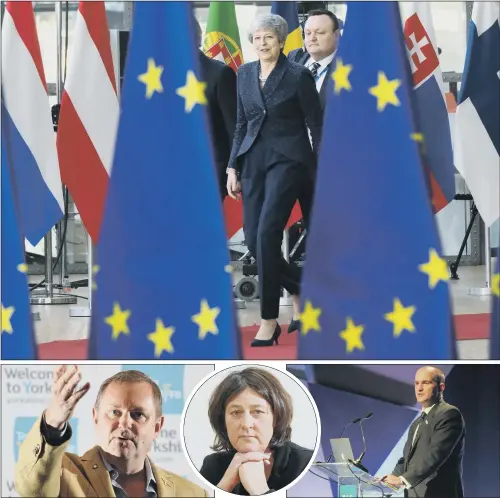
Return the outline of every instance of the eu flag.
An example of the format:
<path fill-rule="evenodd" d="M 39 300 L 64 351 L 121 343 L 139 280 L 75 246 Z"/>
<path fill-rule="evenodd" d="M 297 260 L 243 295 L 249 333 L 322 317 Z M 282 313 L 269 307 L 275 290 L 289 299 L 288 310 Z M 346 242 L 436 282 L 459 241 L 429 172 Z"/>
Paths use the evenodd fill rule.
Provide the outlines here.
<path fill-rule="evenodd" d="M 302 293 L 302 333 L 299 343 L 299 359 L 447 359 L 454 357 L 454 343 L 449 302 L 447 265 L 442 256 L 420 153 L 422 135 L 416 131 L 412 101 L 412 83 L 405 48 L 398 4 L 393 2 L 349 2 L 348 19 L 332 76 L 324 126 L 312 222 L 309 238 Z"/>
<path fill-rule="evenodd" d="M 212 157 L 206 112 L 205 84 L 197 66 L 198 54 L 195 45 L 194 18 L 190 2 L 140 2 L 136 4 L 122 93 L 122 109 L 104 219 L 97 252 L 98 262 L 89 358 L 97 359 L 232 359 L 240 356 L 233 305 L 229 261 L 221 204 Z"/>
<path fill-rule="evenodd" d="M 283 51 L 286 56 L 289 52 L 299 48 L 303 47 L 303 38 L 298 16 L 298 12 L 297 3 L 294 1 L 273 1 L 271 11 L 274 14 L 279 15 L 287 21 L 288 27 L 288 34 Z"/>
<path fill-rule="evenodd" d="M 30 309 L 23 244 L 25 239 L 21 234 L 19 222 L 19 215 L 12 165 L 9 160 L 12 156 L 9 152 L 9 148 L 12 144 L 7 133 L 7 127 L 2 125 L 1 158 L 1 238 L 2 243 L 1 254 L 1 332 L 2 360 L 29 360 L 36 359 L 36 349 L 31 320 Z M 4 109 L 2 103 L 2 117 L 4 117 Z"/>
<path fill-rule="evenodd" d="M 500 360 L 500 243 L 498 248 L 496 267 L 491 280 L 492 286 L 492 310 L 491 323 L 490 346 L 490 359 Z"/>

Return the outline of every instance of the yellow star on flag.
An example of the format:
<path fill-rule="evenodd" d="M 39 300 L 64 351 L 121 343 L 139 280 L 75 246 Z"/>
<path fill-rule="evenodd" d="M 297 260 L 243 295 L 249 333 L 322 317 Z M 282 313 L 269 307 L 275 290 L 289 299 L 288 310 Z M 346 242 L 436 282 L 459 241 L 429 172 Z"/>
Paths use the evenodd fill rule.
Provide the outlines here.
<path fill-rule="evenodd" d="M 187 73 L 186 83 L 185 86 L 178 88 L 176 92 L 177 94 L 185 99 L 185 111 L 190 112 L 194 108 L 196 104 L 200 104 L 207 105 L 207 100 L 205 94 L 206 83 L 197 79 L 193 71 L 189 70 Z"/>
<path fill-rule="evenodd" d="M 351 64 L 344 65 L 341 59 L 338 59 L 336 65 L 335 70 L 332 74 L 331 77 L 334 82 L 334 93 L 338 95 L 344 89 L 348 91 L 353 90 L 349 80 L 349 75 L 353 68 Z"/>
<path fill-rule="evenodd" d="M 174 349 L 171 340 L 171 338 L 175 331 L 175 327 L 165 327 L 162 320 L 158 318 L 156 321 L 156 328 L 154 332 L 148 334 L 148 339 L 155 344 L 155 350 L 154 354 L 156 358 L 160 358 L 162 353 L 165 351 L 169 353 L 173 353 Z"/>
<path fill-rule="evenodd" d="M 494 296 L 500 297 L 500 273 L 496 274 L 493 274 L 492 279 L 492 292 Z"/>
<path fill-rule="evenodd" d="M 28 270 L 28 265 L 26 263 L 22 263 L 17 266 L 17 270 L 21 273 L 26 274 Z"/>
<path fill-rule="evenodd" d="M 429 288 L 434 289 L 440 281 L 448 281 L 449 279 L 447 264 L 445 260 L 439 257 L 439 256 L 435 249 L 431 248 L 429 251 L 429 260 L 427 263 L 419 265 L 419 270 L 429 276 Z"/>
<path fill-rule="evenodd" d="M 13 306 L 5 308 L 2 303 L 1 308 L 1 328 L 2 326 L 1 333 L 6 332 L 12 335 L 13 331 L 13 330 L 11 322 L 12 315 L 14 314 L 15 310 Z"/>
<path fill-rule="evenodd" d="M 131 314 L 131 310 L 122 310 L 119 304 L 115 302 L 113 308 L 113 314 L 105 318 L 105 322 L 112 327 L 112 339 L 115 340 L 119 337 L 120 334 L 130 335 L 130 331 L 128 327 L 127 322 Z"/>
<path fill-rule="evenodd" d="M 301 327 L 301 331 L 304 336 L 311 330 L 318 331 L 322 331 L 319 322 L 319 318 L 322 312 L 321 308 L 313 308 L 311 301 L 307 300 L 305 304 L 304 311 L 300 315 Z"/>
<path fill-rule="evenodd" d="M 396 91 L 401 84 L 401 80 L 396 79 L 394 80 L 388 80 L 384 72 L 379 70 L 378 75 L 378 85 L 369 88 L 369 93 L 377 98 L 377 110 L 380 112 L 384 110 L 388 103 L 399 107 L 400 102 L 396 94 Z"/>
<path fill-rule="evenodd" d="M 421 133 L 412 133 L 410 136 L 412 140 L 413 140 L 419 143 L 423 143 L 424 141 L 424 135 Z"/>
<path fill-rule="evenodd" d="M 415 328 L 412 321 L 412 317 L 416 310 L 415 306 L 404 307 L 399 299 L 395 297 L 394 302 L 394 307 L 393 311 L 384 315 L 385 319 L 390 322 L 394 324 L 394 337 L 399 337 L 404 329 L 410 332 L 414 332 Z"/>
<path fill-rule="evenodd" d="M 203 340 L 209 332 L 214 335 L 218 335 L 218 328 L 216 324 L 216 319 L 220 312 L 220 308 L 217 307 L 211 308 L 208 304 L 207 300 L 203 299 L 200 306 L 200 313 L 192 316 L 192 321 L 199 326 L 199 339 Z"/>
<path fill-rule="evenodd" d="M 155 92 L 162 93 L 163 91 L 163 86 L 161 81 L 161 77 L 164 69 L 163 66 L 156 66 L 155 62 L 153 58 L 149 58 L 147 72 L 142 74 L 138 76 L 138 80 L 146 85 L 146 92 L 145 97 L 150 100 Z"/>
<path fill-rule="evenodd" d="M 340 333 L 340 337 L 346 342 L 346 352 L 349 353 L 353 352 L 355 348 L 356 349 L 364 350 L 365 348 L 362 339 L 362 335 L 364 330 L 364 326 L 360 325 L 356 326 L 351 318 L 347 318 L 347 324 L 346 328 Z"/>

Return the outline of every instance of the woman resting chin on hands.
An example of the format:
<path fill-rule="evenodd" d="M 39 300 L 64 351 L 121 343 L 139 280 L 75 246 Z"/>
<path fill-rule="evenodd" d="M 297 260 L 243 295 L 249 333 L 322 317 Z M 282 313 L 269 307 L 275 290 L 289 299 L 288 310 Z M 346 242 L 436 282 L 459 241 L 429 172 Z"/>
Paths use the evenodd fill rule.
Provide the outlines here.
<path fill-rule="evenodd" d="M 272 467 L 271 459 L 272 457 L 270 453 L 256 452 L 249 452 L 247 453 L 236 453 L 233 458 L 222 479 L 218 484 L 217 487 L 231 493 L 236 486 L 241 483 L 251 496 L 264 494 L 269 491 L 267 480 L 270 475 Z"/>
<path fill-rule="evenodd" d="M 278 380 L 268 371 L 255 367 L 251 367 L 230 374 L 217 386 L 210 398 L 208 416 L 216 435 L 213 447 L 216 452 L 205 457 L 200 472 L 204 478 L 219 488 L 232 494 L 256 496 L 279 490 L 294 481 L 303 471 L 312 457 L 312 451 L 301 447 L 291 442 L 291 425 L 293 414 L 293 407 L 291 397 Z"/>

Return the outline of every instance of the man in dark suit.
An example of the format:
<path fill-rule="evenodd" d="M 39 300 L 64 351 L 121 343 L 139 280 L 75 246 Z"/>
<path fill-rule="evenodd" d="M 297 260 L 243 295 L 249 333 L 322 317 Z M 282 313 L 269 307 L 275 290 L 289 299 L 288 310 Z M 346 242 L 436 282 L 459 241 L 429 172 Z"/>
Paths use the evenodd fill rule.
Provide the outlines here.
<path fill-rule="evenodd" d="M 301 48 L 290 52 L 288 56 L 290 60 L 305 65 L 312 73 L 316 82 L 316 87 L 320 97 L 321 109 L 325 109 L 327 93 L 326 94 L 327 84 L 333 69 L 333 61 L 338 45 L 340 35 L 339 22 L 338 18 L 332 12 L 322 9 L 310 11 L 304 28 L 304 34 L 305 50 Z"/>
<path fill-rule="evenodd" d="M 208 103 L 208 112 L 215 164 L 222 200 L 227 196 L 227 177 L 226 170 L 230 155 L 236 123 L 236 74 L 230 67 L 219 61 L 209 58 L 200 50 L 199 55 L 200 67 L 203 79 L 207 85 L 205 92 Z M 202 29 L 196 20 L 198 46 L 201 46 L 202 36 Z"/>
<path fill-rule="evenodd" d="M 445 402 L 443 398 L 443 392 L 445 388 L 445 377 L 442 371 L 433 367 L 423 367 L 417 371 L 415 379 L 415 390 L 417 401 L 422 407 L 422 415 L 411 425 L 403 453 L 391 475 L 384 476 L 379 480 L 398 488 L 405 487 L 405 497 L 412 498 L 428 497 L 439 498 L 463 498 L 462 463 L 464 453 L 465 425 L 460 411 L 455 407 Z"/>

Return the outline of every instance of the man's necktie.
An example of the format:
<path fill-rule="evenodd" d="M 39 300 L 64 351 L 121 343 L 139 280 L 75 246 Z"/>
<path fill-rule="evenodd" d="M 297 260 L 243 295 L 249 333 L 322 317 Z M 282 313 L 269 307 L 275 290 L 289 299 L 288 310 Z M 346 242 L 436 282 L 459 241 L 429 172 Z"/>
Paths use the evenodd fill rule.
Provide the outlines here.
<path fill-rule="evenodd" d="M 413 446 L 416 440 L 417 435 L 419 431 L 420 429 L 421 431 L 421 427 L 425 422 L 425 418 L 426 420 L 427 414 L 424 412 L 423 412 L 418 422 L 416 429 L 414 433 L 413 441 L 412 442 L 412 446 Z"/>
<path fill-rule="evenodd" d="M 315 79 L 316 80 L 318 72 L 318 70 L 321 66 L 319 63 L 315 62 L 309 67 L 311 73 Z"/>

